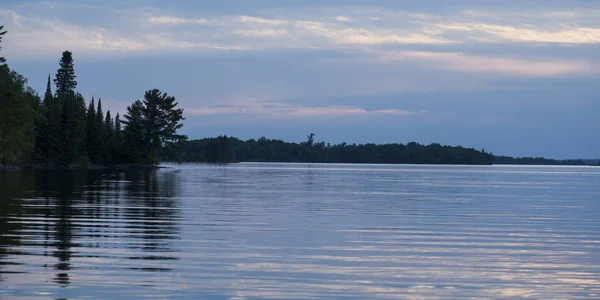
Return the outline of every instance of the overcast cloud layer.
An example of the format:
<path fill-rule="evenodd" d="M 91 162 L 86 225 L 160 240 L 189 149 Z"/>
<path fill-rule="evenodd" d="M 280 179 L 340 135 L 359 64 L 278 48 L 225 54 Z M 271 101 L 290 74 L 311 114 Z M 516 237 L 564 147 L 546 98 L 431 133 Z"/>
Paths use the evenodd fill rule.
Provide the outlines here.
<path fill-rule="evenodd" d="M 74 54 L 80 90 L 86 97 L 102 97 L 104 106 L 119 112 L 149 88 L 159 88 L 177 97 L 187 116 L 185 133 L 194 138 L 224 134 L 245 138 L 265 136 L 297 141 L 314 131 L 318 139 L 333 142 L 436 142 L 480 148 L 499 154 L 589 158 L 600 157 L 600 2 L 594 1 L 312 1 L 241 0 L 237 1 L 10 1 L 0 9 L 0 22 L 8 31 L 2 46 L 10 65 L 28 77 L 32 86 L 42 93 L 47 75 L 55 73 L 62 50 L 71 50 Z"/>

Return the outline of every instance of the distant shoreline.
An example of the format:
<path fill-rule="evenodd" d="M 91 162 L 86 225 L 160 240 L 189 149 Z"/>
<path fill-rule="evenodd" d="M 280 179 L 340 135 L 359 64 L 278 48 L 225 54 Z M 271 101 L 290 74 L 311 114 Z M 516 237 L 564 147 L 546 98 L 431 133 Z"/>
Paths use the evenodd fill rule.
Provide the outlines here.
<path fill-rule="evenodd" d="M 438 164 L 421 164 L 399 163 L 333 163 L 311 162 L 285 162 L 263 161 L 249 161 L 227 162 L 185 162 L 165 161 L 162 163 L 173 164 L 192 164 L 215 165 L 241 164 L 246 163 L 254 163 L 258 164 L 262 163 L 269 164 L 316 164 L 339 165 L 407 165 L 430 166 L 499 166 L 516 167 L 520 166 L 545 167 L 600 167 L 600 165 L 591 164 L 581 165 L 568 165 L 564 164 L 560 165 L 544 164 L 493 164 L 485 165 L 447 164 L 442 163 Z M 25 170 L 38 170 L 57 171 L 61 170 L 76 171 L 141 171 L 148 170 L 169 169 L 172 167 L 163 165 L 153 166 L 130 166 L 108 167 L 100 167 L 96 166 L 87 168 L 83 167 L 52 167 L 44 166 L 40 167 L 24 166 L 12 166 L 0 165 L 0 172 L 7 172 Z"/>
<path fill-rule="evenodd" d="M 171 153 L 161 153 L 160 160 L 166 162 L 200 162 L 213 163 L 248 162 L 311 163 L 346 163 L 387 164 L 412 164 L 451 165 L 566 165 L 578 166 L 597 165 L 600 161 L 576 159 L 559 160 L 540 157 L 515 157 L 495 155 L 482 149 L 467 148 L 460 146 L 451 146 L 434 143 L 427 145 L 412 142 L 405 144 L 396 143 L 380 144 L 369 143 L 365 144 L 349 144 L 345 143 L 335 144 L 314 141 L 315 134 L 309 134 L 305 142 L 290 142 L 262 137 L 258 139 L 243 140 L 233 137 L 221 136 L 217 137 L 182 141 L 177 144 L 178 149 Z"/>

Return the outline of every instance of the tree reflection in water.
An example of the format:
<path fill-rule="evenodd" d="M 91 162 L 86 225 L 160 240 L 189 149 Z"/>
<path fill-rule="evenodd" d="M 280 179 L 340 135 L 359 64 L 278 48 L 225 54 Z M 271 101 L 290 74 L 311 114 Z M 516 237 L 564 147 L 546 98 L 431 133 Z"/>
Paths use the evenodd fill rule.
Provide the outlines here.
<path fill-rule="evenodd" d="M 74 268 L 82 268 L 76 264 L 78 259 L 102 259 L 110 256 L 108 249 L 114 248 L 115 239 L 121 240 L 134 249 L 161 254 L 133 256 L 129 259 L 149 259 L 170 260 L 176 258 L 163 254 L 172 252 L 172 241 L 177 238 L 180 232 L 178 225 L 179 209 L 177 172 L 166 170 L 154 170 L 116 172 L 98 170 L 25 170 L 12 172 L 0 172 L 0 282 L 15 273 L 21 273 L 27 262 L 16 261 L 14 255 L 37 255 L 54 257 L 56 262 L 44 264 L 46 275 L 52 274 L 51 281 L 65 287 L 73 283 L 71 274 Z M 159 268 L 133 268 L 128 269 L 154 270 L 163 271 Z"/>

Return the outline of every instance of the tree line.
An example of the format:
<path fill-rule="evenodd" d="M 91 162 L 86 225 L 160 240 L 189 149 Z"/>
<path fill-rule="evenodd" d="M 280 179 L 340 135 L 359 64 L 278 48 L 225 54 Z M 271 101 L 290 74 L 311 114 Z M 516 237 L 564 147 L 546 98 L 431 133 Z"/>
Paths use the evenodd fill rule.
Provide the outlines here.
<path fill-rule="evenodd" d="M 550 159 L 542 157 L 517 157 L 517 158 L 506 156 L 495 156 L 493 162 L 495 164 L 523 165 L 569 165 L 578 166 L 590 165 L 581 159 L 576 159 L 560 160 Z"/>
<path fill-rule="evenodd" d="M 405 145 L 396 143 L 390 144 L 332 144 L 314 141 L 315 134 L 309 134 L 305 142 L 296 143 L 262 137 L 258 139 L 241 140 L 237 138 L 225 136 L 178 142 L 176 155 L 162 154 L 162 159 L 168 161 L 221 163 L 244 161 L 245 162 L 276 162 L 329 163 L 370 163 L 393 164 L 453 164 L 486 165 L 492 164 L 494 155 L 483 150 L 478 150 L 466 148 L 459 146 L 445 146 L 438 144 L 424 145 L 412 142 Z"/>
<path fill-rule="evenodd" d="M 161 158 L 166 161 L 191 162 L 224 163 L 244 161 L 245 162 L 276 162 L 327 163 L 370 163 L 393 164 L 425 164 L 504 165 L 572 165 L 576 166 L 591 165 L 599 165 L 598 161 L 585 161 L 580 159 L 558 160 L 539 157 L 521 157 L 497 156 L 484 150 L 479 151 L 474 149 L 457 146 L 443 146 L 436 143 L 428 145 L 424 145 L 412 142 L 405 145 L 396 143 L 386 144 L 332 144 L 314 141 L 315 134 L 309 134 L 305 142 L 297 143 L 286 142 L 281 140 L 262 137 L 258 139 L 241 140 L 237 138 L 224 136 L 194 140 L 187 140 L 177 143 L 175 155 L 171 153 L 161 153 Z"/>
<path fill-rule="evenodd" d="M 73 54 L 69 51 L 63 51 L 54 79 L 49 76 L 43 98 L 31 87 L 27 86 L 27 79 L 4 63 L 0 65 L 0 166 L 76 167 L 132 165 L 158 165 L 158 149 L 168 149 L 187 137 L 176 133 L 183 125 L 183 110 L 178 108 L 175 98 L 157 89 L 146 91 L 143 100 L 138 100 L 127 107 L 126 114 L 121 117 L 118 113 L 113 117 L 110 111 L 104 112 L 100 97 L 96 101 L 93 96 L 88 103 L 82 94 L 77 91 L 77 79 L 74 68 Z M 0 40 L 5 33 L 0 25 Z M 7 61 L 2 57 L 1 62 Z"/>

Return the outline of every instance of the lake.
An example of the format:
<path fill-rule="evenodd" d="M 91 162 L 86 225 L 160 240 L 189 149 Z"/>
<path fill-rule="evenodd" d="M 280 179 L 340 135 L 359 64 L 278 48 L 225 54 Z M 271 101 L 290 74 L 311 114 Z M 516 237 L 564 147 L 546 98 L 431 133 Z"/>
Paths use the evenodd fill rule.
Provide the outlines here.
<path fill-rule="evenodd" d="M 583 299 L 600 298 L 600 167 L 354 165 L 241 163 L 228 165 L 181 164 L 153 171 L 112 172 L 104 171 L 32 171 L 0 172 L 0 299 L 385 299 L 494 298 Z"/>

